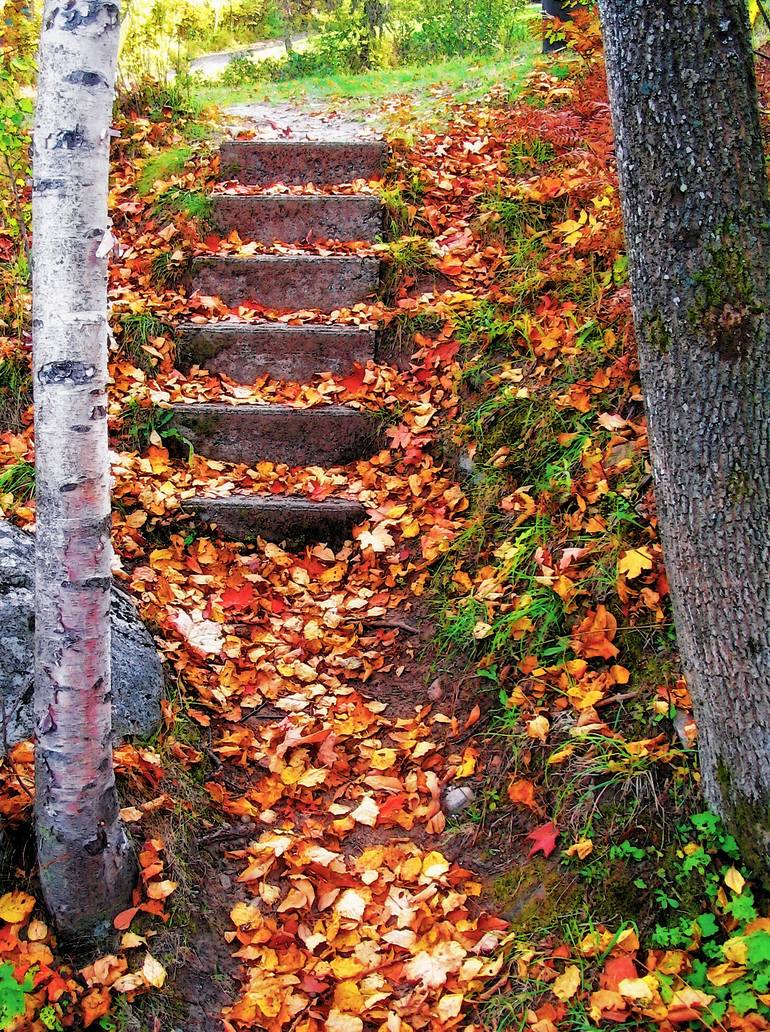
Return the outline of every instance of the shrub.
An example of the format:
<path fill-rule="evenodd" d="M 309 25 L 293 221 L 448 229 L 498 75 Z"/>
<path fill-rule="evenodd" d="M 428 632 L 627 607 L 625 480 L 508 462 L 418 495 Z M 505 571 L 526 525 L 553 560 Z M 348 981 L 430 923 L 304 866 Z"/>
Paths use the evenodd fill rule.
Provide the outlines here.
<path fill-rule="evenodd" d="M 517 16 L 524 6 L 524 0 L 420 0 L 412 17 L 402 20 L 396 31 L 400 59 L 405 61 L 426 60 L 437 60 L 450 57 L 492 53 L 509 44 L 517 26 Z"/>

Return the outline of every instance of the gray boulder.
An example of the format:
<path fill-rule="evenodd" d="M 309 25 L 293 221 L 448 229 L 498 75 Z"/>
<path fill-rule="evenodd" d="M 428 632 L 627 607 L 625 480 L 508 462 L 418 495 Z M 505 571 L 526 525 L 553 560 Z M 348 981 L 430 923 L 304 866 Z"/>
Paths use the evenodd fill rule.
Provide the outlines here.
<path fill-rule="evenodd" d="M 3 699 L 6 723 L 5 739 L 9 746 L 34 734 L 33 696 L 34 626 L 34 537 L 4 520 L 0 520 L 0 694 Z M 113 725 L 116 738 L 134 734 L 145 735 L 153 732 L 160 723 L 160 701 L 163 684 L 162 664 L 150 634 L 140 619 L 129 596 L 115 587 L 112 602 L 112 659 Z M 0 725 L 0 754 L 3 750 L 2 729 Z"/>

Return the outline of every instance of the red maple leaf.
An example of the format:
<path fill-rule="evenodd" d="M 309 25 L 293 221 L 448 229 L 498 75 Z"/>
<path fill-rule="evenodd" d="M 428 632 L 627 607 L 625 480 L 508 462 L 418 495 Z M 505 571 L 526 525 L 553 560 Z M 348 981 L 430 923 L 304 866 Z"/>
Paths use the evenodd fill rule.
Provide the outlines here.
<path fill-rule="evenodd" d="M 549 857 L 554 851 L 556 847 L 556 842 L 560 833 L 556 826 L 553 822 L 550 822 L 535 829 L 525 837 L 534 843 L 527 856 L 532 856 L 538 852 L 542 852 L 545 857 Z"/>
<path fill-rule="evenodd" d="M 224 609 L 245 609 L 253 600 L 253 585 L 247 581 L 237 587 L 230 586 L 223 590 L 221 604 Z"/>

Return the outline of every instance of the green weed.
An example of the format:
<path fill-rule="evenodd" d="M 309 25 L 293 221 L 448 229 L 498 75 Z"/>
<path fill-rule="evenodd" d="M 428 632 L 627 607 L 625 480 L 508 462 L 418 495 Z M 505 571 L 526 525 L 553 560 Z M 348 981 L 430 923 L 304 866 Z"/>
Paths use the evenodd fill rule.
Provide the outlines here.
<path fill-rule="evenodd" d="M 197 221 L 204 230 L 211 224 L 213 209 L 213 201 L 210 195 L 201 191 L 190 191 L 172 187 L 157 198 L 153 205 L 153 213 L 160 219 L 168 219 L 177 213 L 183 213 L 187 218 Z"/>
<path fill-rule="evenodd" d="M 151 373 L 157 368 L 157 359 L 145 349 L 154 338 L 173 336 L 173 330 L 165 322 L 148 312 L 126 314 L 121 321 L 120 347 L 125 356 L 135 365 L 147 373 Z"/>
<path fill-rule="evenodd" d="M 153 192 L 155 183 L 166 180 L 181 173 L 194 153 L 190 146 L 179 146 L 162 151 L 146 160 L 137 181 L 137 191 L 140 196 L 145 196 Z"/>
<path fill-rule="evenodd" d="M 18 431 L 22 425 L 22 416 L 32 401 L 32 379 L 29 359 L 25 354 L 19 353 L 6 356 L 0 360 L 0 429 L 5 430 Z"/>
<path fill-rule="evenodd" d="M 36 480 L 35 466 L 26 459 L 20 459 L 13 465 L 5 469 L 0 475 L 0 494 L 12 494 L 17 503 L 24 503 L 35 496 Z"/>

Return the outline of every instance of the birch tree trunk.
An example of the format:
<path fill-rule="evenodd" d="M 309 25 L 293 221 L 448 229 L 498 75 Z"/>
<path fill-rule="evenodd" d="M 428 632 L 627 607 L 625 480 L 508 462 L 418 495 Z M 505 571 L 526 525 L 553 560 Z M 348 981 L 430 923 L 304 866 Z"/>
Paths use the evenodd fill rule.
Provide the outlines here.
<path fill-rule="evenodd" d="M 745 0 L 600 0 L 642 379 L 647 407 L 659 518 L 682 657 L 698 721 L 702 782 L 705 795 L 739 839 L 746 859 L 767 876 L 770 841 L 770 333 L 768 306 L 770 279 L 770 211 Z"/>
<path fill-rule="evenodd" d="M 119 34 L 119 0 L 45 0 L 33 149 L 33 344 L 37 486 L 35 707 L 36 715 L 36 829 L 41 880 L 46 901 L 60 931 L 71 937 L 99 937 L 107 933 L 114 915 L 127 904 L 134 877 L 134 858 L 120 820 L 112 763 L 110 671 L 111 522 L 107 422 L 107 258 L 111 242 L 107 209 L 110 130 Z"/>

